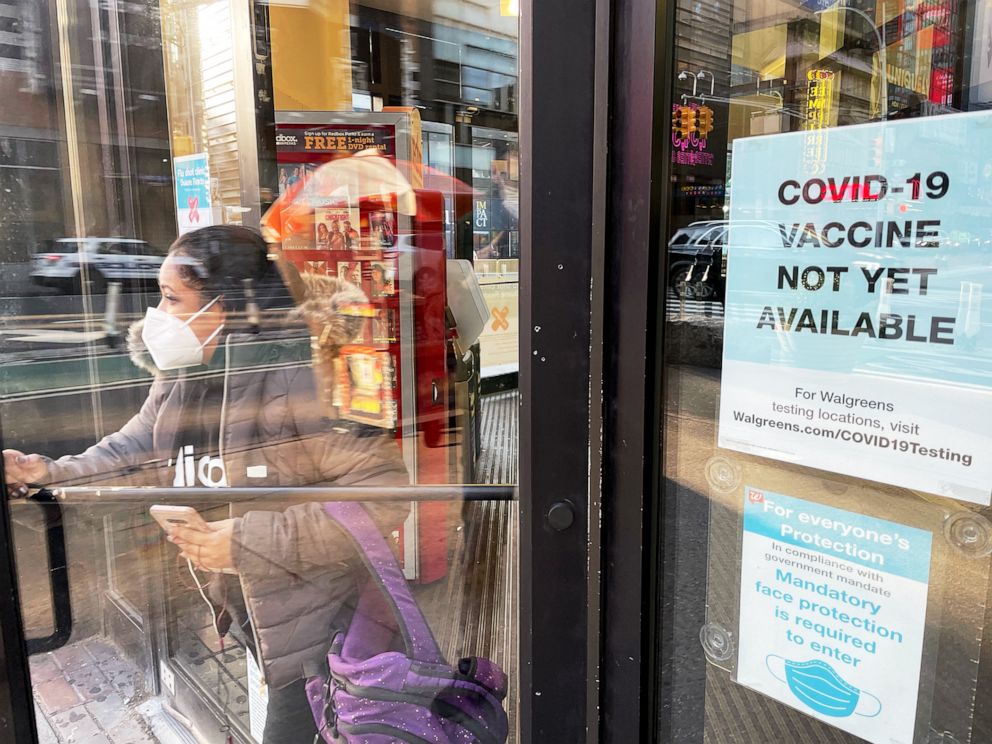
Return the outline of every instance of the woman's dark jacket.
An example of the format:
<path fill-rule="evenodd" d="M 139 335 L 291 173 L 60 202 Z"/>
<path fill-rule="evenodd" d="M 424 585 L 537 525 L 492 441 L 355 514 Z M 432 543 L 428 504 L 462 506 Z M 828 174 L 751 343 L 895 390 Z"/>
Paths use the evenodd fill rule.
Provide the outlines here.
<path fill-rule="evenodd" d="M 228 334 L 214 354 L 223 354 L 223 398 L 219 413 L 219 452 L 230 487 L 343 486 L 403 486 L 410 481 L 394 436 L 383 430 L 328 418 L 319 403 L 311 360 L 309 333 L 296 329 L 284 330 Z M 333 621 L 354 589 L 355 551 L 316 501 L 281 508 L 276 495 L 271 503 L 233 502 L 233 558 L 254 632 L 261 670 L 267 682 L 278 689 L 318 669 L 327 651 Z M 52 483 L 72 484 L 118 472 L 138 472 L 129 481 L 165 487 L 173 486 L 175 467 L 167 465 L 182 444 L 177 439 L 184 399 L 193 379 L 189 374 L 157 373 L 141 410 L 125 426 L 82 453 L 49 462 Z M 363 294 L 351 285 L 332 278 L 306 275 L 309 296 L 297 311 L 331 328 L 325 339 L 344 344 L 354 336 L 356 319 L 342 316 L 339 309 L 349 304 L 366 302 Z M 365 503 L 384 535 L 399 527 L 408 512 L 408 504 L 401 501 Z M 139 327 L 128 334 L 132 360 L 147 368 L 151 362 L 140 341 Z"/>

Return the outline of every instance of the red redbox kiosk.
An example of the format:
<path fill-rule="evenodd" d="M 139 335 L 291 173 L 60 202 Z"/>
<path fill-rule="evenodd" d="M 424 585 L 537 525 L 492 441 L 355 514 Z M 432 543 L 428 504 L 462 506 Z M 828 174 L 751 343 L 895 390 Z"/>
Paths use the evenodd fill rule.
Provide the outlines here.
<path fill-rule="evenodd" d="M 286 112 L 276 114 L 280 197 L 263 219 L 263 232 L 281 245 L 282 256 L 299 272 L 324 274 L 348 281 L 361 288 L 369 302 L 341 310 L 364 318 L 360 335 L 333 358 L 333 406 L 338 417 L 395 431 L 413 484 L 449 483 L 457 478 L 459 437 L 452 437 L 449 375 L 452 330 L 447 320 L 444 194 L 420 187 L 424 179 L 419 160 L 419 118 L 415 109 L 371 114 Z M 444 502 L 418 502 L 397 539 L 407 577 L 425 584 L 446 575 L 450 529 L 457 505 Z"/>

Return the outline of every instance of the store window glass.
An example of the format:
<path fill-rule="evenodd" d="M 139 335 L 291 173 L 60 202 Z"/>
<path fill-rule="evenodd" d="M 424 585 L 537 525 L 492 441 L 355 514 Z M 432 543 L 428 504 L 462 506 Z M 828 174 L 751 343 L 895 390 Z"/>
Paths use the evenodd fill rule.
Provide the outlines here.
<path fill-rule="evenodd" d="M 514 3 L 377 0 L 13 2 L 0 2 L 0 185 L 5 195 L 0 234 L 0 426 L 38 725 L 43 742 L 196 740 L 205 742 L 366 741 L 517 741 L 517 325 L 519 241 L 518 12 Z"/>
<path fill-rule="evenodd" d="M 890 1 L 788 2 L 741 1 L 677 3 L 670 157 L 671 190 L 664 241 L 664 473 L 666 634 L 658 662 L 663 679 L 656 706 L 661 741 L 957 742 L 990 740 L 987 605 L 990 548 L 990 326 L 983 308 L 992 239 L 988 2 Z"/>

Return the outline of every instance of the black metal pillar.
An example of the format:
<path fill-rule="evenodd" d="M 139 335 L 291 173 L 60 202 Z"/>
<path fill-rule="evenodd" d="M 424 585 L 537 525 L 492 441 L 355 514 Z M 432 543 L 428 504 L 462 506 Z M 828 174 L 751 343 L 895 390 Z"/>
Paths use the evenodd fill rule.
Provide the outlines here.
<path fill-rule="evenodd" d="M 654 646 L 662 630 L 655 595 L 662 563 L 660 502 L 658 498 L 662 398 L 660 368 L 666 259 L 662 234 L 670 191 L 670 120 L 674 79 L 674 0 L 613 0 L 608 224 L 606 265 L 603 478 L 603 509 L 601 723 L 602 742 L 654 742 L 656 707 L 661 703 Z"/>
<path fill-rule="evenodd" d="M 599 386 L 591 360 L 591 330 L 596 309 L 591 301 L 593 259 L 602 226 L 597 161 L 605 156 L 605 147 L 597 144 L 597 109 L 607 104 L 597 93 L 597 0 L 543 0 L 521 3 L 521 183 L 520 388 L 522 396 L 520 440 L 521 538 L 520 632 L 521 741 L 527 744 L 596 741 L 596 709 L 588 703 L 597 680 L 598 631 L 593 622 L 597 601 L 590 597 L 590 579 L 599 573 L 589 561 L 588 544 L 598 541 L 599 521 L 590 510 L 590 483 L 598 485 L 598 473 L 589 471 L 592 439 L 590 421 L 599 402 Z"/>

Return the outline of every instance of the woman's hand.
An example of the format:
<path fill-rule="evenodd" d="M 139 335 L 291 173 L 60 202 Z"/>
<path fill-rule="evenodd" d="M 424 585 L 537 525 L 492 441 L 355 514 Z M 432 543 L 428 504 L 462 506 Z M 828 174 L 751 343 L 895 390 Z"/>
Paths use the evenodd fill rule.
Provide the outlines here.
<path fill-rule="evenodd" d="M 234 568 L 232 549 L 234 519 L 227 519 L 208 523 L 210 531 L 206 532 L 176 525 L 170 532 L 168 539 L 180 548 L 182 557 L 190 560 L 199 569 L 209 571 L 218 571 Z"/>
<path fill-rule="evenodd" d="M 8 449 L 3 451 L 5 480 L 8 494 L 12 497 L 22 497 L 28 494 L 28 484 L 32 483 L 43 484 L 49 480 L 49 473 L 47 464 L 42 456 L 37 454 L 26 454 L 16 450 Z"/>

